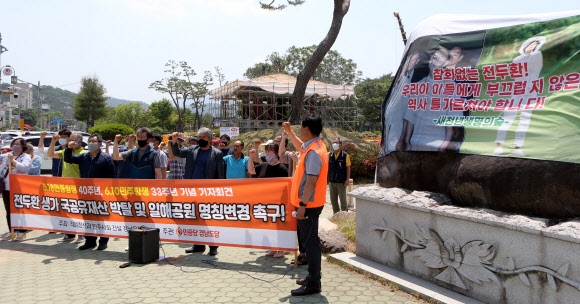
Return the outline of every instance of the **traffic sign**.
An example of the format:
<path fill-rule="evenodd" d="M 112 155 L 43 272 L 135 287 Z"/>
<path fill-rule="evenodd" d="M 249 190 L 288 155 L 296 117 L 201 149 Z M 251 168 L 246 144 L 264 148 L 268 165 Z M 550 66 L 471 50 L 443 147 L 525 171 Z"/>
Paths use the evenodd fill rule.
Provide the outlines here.
<path fill-rule="evenodd" d="M 24 119 L 24 114 L 20 114 L 20 119 Z"/>

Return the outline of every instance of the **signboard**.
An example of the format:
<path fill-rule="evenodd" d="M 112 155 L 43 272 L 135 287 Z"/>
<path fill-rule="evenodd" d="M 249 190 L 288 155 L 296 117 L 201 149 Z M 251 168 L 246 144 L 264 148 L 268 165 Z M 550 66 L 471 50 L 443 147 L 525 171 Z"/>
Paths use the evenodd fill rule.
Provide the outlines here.
<path fill-rule="evenodd" d="M 580 55 L 577 51 L 580 37 L 575 34 L 580 28 L 580 11 L 541 15 L 494 18 L 482 16 L 459 16 L 457 20 L 449 20 L 449 16 L 435 17 L 422 23 L 409 39 L 403 60 L 383 105 L 383 128 L 382 155 L 397 151 L 444 151 L 471 154 L 530 158 L 580 163 L 580 118 L 576 113 L 580 113 Z"/>
<path fill-rule="evenodd" d="M 128 238 L 128 230 L 140 227 L 160 228 L 160 241 L 296 251 L 296 219 L 291 215 L 295 208 L 290 203 L 291 178 L 244 179 L 230 180 L 224 186 L 224 180 L 149 180 L 113 179 L 65 178 L 11 174 L 10 204 L 12 228 L 17 229 L 45 230 L 86 235 Z M 259 196 L 254 195 L 258 187 L 262 190 Z"/>
<path fill-rule="evenodd" d="M 12 75 L 14 71 L 12 67 L 9 67 L 7 66 L 2 69 L 2 73 L 6 76 Z"/>
<path fill-rule="evenodd" d="M 232 138 L 239 136 L 239 127 L 220 127 L 220 136 L 226 134 Z"/>

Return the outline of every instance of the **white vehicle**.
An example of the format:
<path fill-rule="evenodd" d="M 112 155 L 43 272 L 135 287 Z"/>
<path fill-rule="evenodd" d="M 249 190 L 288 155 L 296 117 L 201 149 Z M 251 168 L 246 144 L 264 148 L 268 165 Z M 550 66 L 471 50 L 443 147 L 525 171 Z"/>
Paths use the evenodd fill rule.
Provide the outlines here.
<path fill-rule="evenodd" d="M 41 170 L 44 173 L 48 171 L 49 173 L 52 169 L 52 158 L 48 157 L 46 152 L 52 140 L 52 134 L 48 134 L 44 139 L 44 150 L 46 151 L 39 152 L 38 147 L 40 136 L 35 135 L 33 136 L 29 136 L 23 137 L 27 143 L 31 143 L 34 147 L 34 153 L 42 157 L 42 161 Z M 83 140 L 82 144 L 85 148 L 87 144 L 85 140 Z"/>
<path fill-rule="evenodd" d="M 6 130 L 8 131 L 0 132 L 0 138 L 2 142 L 2 146 L 9 145 L 12 141 L 13 140 L 17 138 L 22 137 L 22 133 L 20 131 L 10 130 Z"/>

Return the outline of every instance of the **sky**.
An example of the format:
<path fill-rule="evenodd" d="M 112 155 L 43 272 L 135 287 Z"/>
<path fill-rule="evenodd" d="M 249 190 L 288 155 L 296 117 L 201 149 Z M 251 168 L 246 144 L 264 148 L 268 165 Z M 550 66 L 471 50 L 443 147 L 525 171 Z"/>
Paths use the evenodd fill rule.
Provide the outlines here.
<path fill-rule="evenodd" d="M 48 85 L 78 93 L 82 77 L 96 75 L 107 91 L 107 96 L 134 101 L 152 102 L 169 97 L 148 88 L 151 83 L 166 77 L 165 65 L 169 60 L 186 61 L 198 74 L 193 81 L 201 81 L 205 70 L 214 73 L 218 66 L 228 81 L 242 79 L 247 68 L 265 60 L 266 56 L 274 52 L 285 53 L 290 46 L 302 47 L 320 43 L 327 33 L 332 20 L 333 0 L 307 0 L 303 5 L 279 11 L 269 11 L 260 9 L 258 0 L 23 0 L 18 1 L 3 1 L 0 12 L 0 32 L 3 46 L 9 50 L 1 55 L 0 66 L 11 65 L 19 79 L 35 84 Z M 389 73 L 396 73 L 404 48 L 397 20 L 392 14 L 398 11 L 408 36 L 424 18 L 439 13 L 500 15 L 532 14 L 580 9 L 575 1 L 565 0 L 537 1 L 494 0 L 478 1 L 431 1 L 353 0 L 343 22 L 340 33 L 332 49 L 356 63 L 364 78 L 376 78 Z M 2 82 L 9 82 L 8 77 L 2 75 Z M 215 81 L 211 88 L 219 87 L 219 82 Z"/>

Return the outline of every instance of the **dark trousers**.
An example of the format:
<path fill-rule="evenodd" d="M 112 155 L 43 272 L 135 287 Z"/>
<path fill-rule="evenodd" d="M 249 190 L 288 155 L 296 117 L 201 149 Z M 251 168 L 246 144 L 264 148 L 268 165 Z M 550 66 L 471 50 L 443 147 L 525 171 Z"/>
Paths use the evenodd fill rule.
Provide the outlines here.
<path fill-rule="evenodd" d="M 5 191 L 2 192 L 2 197 L 4 204 L 4 205 L 6 212 L 6 218 L 9 231 L 11 231 L 12 227 L 11 229 L 10 208 L 10 192 L 5 190 Z M 27 230 L 16 230 L 15 228 L 15 232 L 27 232 Z"/>
<path fill-rule="evenodd" d="M 312 208 L 306 208 L 305 213 L 306 220 L 298 220 L 298 226 L 300 238 L 299 241 L 305 250 L 308 263 L 308 279 L 307 286 L 320 286 L 321 274 L 321 247 L 320 240 L 318 235 L 319 219 L 323 206 L 322 207 Z"/>
<path fill-rule="evenodd" d="M 194 249 L 199 249 L 203 248 L 205 252 L 205 245 L 201 245 L 195 244 L 193 246 Z M 210 250 L 215 249 L 216 251 L 219 246 L 209 246 Z"/>
<path fill-rule="evenodd" d="M 97 237 L 95 236 L 85 236 L 85 240 L 86 240 L 85 244 L 90 245 L 97 245 Z M 108 237 L 100 237 L 99 241 L 99 245 L 103 244 L 105 245 L 108 243 L 109 239 Z"/>

